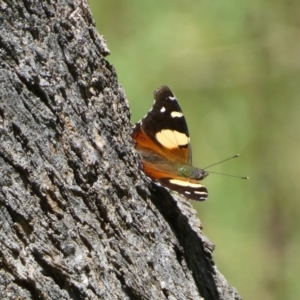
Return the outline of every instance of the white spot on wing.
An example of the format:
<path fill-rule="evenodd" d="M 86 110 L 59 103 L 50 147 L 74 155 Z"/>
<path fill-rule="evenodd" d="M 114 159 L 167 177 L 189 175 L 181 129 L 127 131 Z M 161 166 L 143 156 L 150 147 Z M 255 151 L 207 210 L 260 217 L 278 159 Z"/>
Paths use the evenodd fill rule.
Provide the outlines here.
<path fill-rule="evenodd" d="M 181 117 L 184 115 L 180 112 L 174 111 L 171 112 L 171 117 L 173 118 L 177 117 Z"/>
<path fill-rule="evenodd" d="M 164 129 L 162 130 L 156 134 L 156 138 L 160 144 L 161 144 L 165 147 L 170 149 L 175 148 L 178 146 L 184 146 L 188 144 L 190 140 L 189 138 L 186 134 L 173 130 Z"/>
<path fill-rule="evenodd" d="M 176 97 L 173 97 L 170 96 L 167 98 L 173 101 L 176 100 Z"/>
<path fill-rule="evenodd" d="M 160 110 L 161 113 L 164 113 L 166 111 L 165 107 L 162 107 Z"/>

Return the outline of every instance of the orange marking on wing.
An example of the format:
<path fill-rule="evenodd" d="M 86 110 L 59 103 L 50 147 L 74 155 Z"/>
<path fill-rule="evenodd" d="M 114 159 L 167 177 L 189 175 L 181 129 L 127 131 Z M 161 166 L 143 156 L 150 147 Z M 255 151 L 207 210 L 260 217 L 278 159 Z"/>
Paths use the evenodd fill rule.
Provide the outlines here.
<path fill-rule="evenodd" d="M 159 170 L 153 165 L 146 162 L 144 162 L 142 163 L 143 167 L 142 169 L 144 173 L 152 179 L 155 180 L 163 178 L 173 178 L 174 176 L 174 174 L 172 174 Z"/>
<path fill-rule="evenodd" d="M 163 157 L 168 161 L 187 164 L 188 162 L 188 148 L 178 148 L 180 147 L 172 148 L 161 148 L 158 144 L 153 141 L 145 134 L 140 130 L 134 131 L 132 137 L 134 138 L 136 142 L 136 146 L 137 150 L 147 150 L 151 152 L 153 152 Z"/>

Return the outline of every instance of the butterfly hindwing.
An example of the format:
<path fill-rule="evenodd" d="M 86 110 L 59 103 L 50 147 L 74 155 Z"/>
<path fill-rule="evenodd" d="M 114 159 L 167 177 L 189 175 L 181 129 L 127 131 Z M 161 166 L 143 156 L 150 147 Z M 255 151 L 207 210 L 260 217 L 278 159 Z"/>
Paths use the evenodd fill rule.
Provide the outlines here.
<path fill-rule="evenodd" d="M 183 195 L 187 198 L 191 200 L 202 201 L 206 200 L 208 193 L 206 188 L 200 183 L 198 181 L 182 177 L 174 176 L 174 174 L 168 173 L 164 171 L 159 170 L 155 165 L 145 162 L 143 162 L 143 170 L 149 177 L 153 179 L 161 185 L 168 189 L 173 190 Z"/>
<path fill-rule="evenodd" d="M 180 177 L 176 177 L 174 178 L 163 178 L 157 181 L 161 184 L 161 185 L 165 187 L 175 191 L 180 194 L 184 195 L 187 199 L 198 201 L 203 201 L 207 199 L 207 197 L 208 193 L 206 188 L 197 181 L 195 180 L 187 180 L 184 178 Z"/>

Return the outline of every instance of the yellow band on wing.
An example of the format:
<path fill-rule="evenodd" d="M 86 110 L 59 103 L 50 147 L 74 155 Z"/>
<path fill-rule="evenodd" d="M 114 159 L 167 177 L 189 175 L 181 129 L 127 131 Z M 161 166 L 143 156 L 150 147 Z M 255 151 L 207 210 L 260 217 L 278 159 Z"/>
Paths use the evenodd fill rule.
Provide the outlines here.
<path fill-rule="evenodd" d="M 176 148 L 179 146 L 183 146 L 188 145 L 188 144 L 190 140 L 189 138 L 186 134 L 173 130 L 164 129 L 157 133 L 156 132 L 156 136 L 155 136 L 158 142 L 165 147 L 170 149 L 175 148 Z"/>
<path fill-rule="evenodd" d="M 175 179 L 170 179 L 169 182 L 176 185 L 187 187 L 191 187 L 196 188 L 203 187 L 203 185 L 195 183 L 193 183 L 186 181 Z"/>

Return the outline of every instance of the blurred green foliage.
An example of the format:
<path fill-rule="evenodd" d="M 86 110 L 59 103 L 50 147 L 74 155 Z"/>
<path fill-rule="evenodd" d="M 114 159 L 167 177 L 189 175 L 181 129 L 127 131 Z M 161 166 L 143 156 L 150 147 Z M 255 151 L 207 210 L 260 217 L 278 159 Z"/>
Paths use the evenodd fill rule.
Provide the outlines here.
<path fill-rule="evenodd" d="M 216 244 L 215 260 L 218 267 L 232 285 L 236 287 L 244 299 L 298 299 L 300 294 L 298 279 L 300 268 L 299 254 L 300 250 L 299 226 L 300 220 L 300 186 L 299 181 L 300 141 L 300 4 L 298 0 L 225 1 L 153 0 L 149 1 L 125 0 L 108 1 L 90 0 L 90 5 L 100 34 L 105 36 L 112 54 L 107 58 L 116 68 L 120 84 L 124 87 L 131 106 L 133 124 L 145 115 L 153 103 L 152 91 L 164 84 L 168 85 L 176 95 L 186 116 L 192 141 L 194 166 L 203 167 L 240 152 L 240 158 L 212 168 L 211 170 L 230 174 L 250 176 L 250 181 L 245 181 L 211 174 L 204 182 L 210 192 L 208 202 L 194 204 L 203 225 L 205 234 Z"/>

